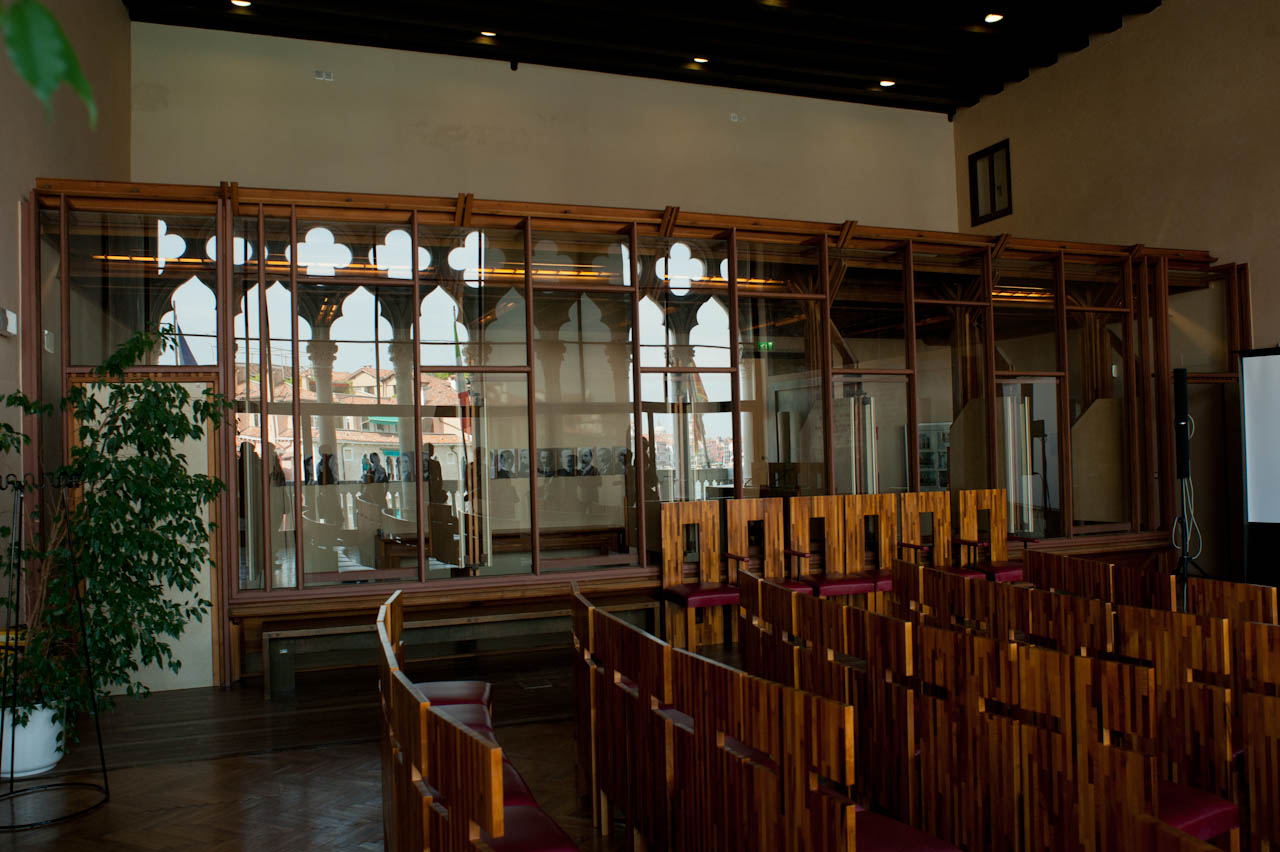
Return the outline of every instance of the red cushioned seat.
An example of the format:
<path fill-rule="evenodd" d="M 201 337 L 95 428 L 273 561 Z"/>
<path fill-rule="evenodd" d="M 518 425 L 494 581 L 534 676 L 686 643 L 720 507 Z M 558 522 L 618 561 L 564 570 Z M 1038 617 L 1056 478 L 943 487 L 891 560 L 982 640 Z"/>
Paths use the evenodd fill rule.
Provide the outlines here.
<path fill-rule="evenodd" d="M 1024 571 L 1021 563 L 1011 562 L 1000 562 L 987 565 L 975 566 L 986 578 L 995 582 L 1022 582 L 1024 578 Z"/>
<path fill-rule="evenodd" d="M 482 837 L 494 852 L 579 852 L 578 848 L 557 824 L 541 810 L 534 806 L 504 807 L 504 835 L 497 838 Z"/>
<path fill-rule="evenodd" d="M 888 572 L 877 571 L 868 573 L 876 579 L 876 592 L 891 592 L 893 589 L 893 581 L 892 574 Z"/>
<path fill-rule="evenodd" d="M 855 843 L 858 852 L 896 852 L 903 849 L 912 852 L 958 852 L 957 848 L 942 840 L 885 816 L 866 811 L 857 813 L 854 824 Z"/>
<path fill-rule="evenodd" d="M 505 808 L 524 807 L 537 807 L 537 803 L 523 778 L 512 763 L 504 759 L 503 764 L 503 803 Z"/>
<path fill-rule="evenodd" d="M 1239 826 L 1239 809 L 1234 803 L 1214 795 L 1189 786 L 1161 780 L 1158 786 L 1158 816 L 1161 821 L 1197 838 L 1206 841 L 1226 833 Z"/>
<path fill-rule="evenodd" d="M 491 705 L 491 689 L 489 683 L 480 681 L 435 681 L 415 684 L 415 689 L 432 704 L 438 706 L 461 704 L 476 704 Z"/>
<path fill-rule="evenodd" d="M 668 597 L 690 608 L 696 608 L 737 605 L 741 599 L 737 586 L 717 583 L 684 583 L 665 588 L 664 592 Z"/>
<path fill-rule="evenodd" d="M 795 593 L 809 595 L 813 595 L 813 587 L 810 583 L 803 580 L 783 579 L 770 579 L 768 582 L 781 586 Z"/>
<path fill-rule="evenodd" d="M 876 589 L 876 581 L 870 577 L 859 574 L 852 575 L 812 577 L 809 581 L 818 595 L 825 597 L 873 593 Z"/>

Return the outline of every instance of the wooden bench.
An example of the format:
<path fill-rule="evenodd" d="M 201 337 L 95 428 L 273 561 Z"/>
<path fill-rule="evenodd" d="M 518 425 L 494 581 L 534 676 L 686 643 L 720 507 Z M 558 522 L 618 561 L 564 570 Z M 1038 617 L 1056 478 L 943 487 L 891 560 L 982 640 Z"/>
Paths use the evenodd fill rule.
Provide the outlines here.
<path fill-rule="evenodd" d="M 539 530 L 539 546 L 542 551 L 565 550 L 594 550 L 603 556 L 627 552 L 625 526 L 611 525 L 599 525 L 558 528 L 543 528 Z M 532 547 L 531 530 L 499 530 L 492 534 L 493 553 L 518 553 L 529 552 Z"/>
<path fill-rule="evenodd" d="M 385 848 L 394 852 L 472 852 L 480 848 L 496 852 L 572 852 L 578 848 L 538 805 L 518 771 L 503 755 L 492 725 L 488 704 L 482 699 L 444 704 L 427 696 L 457 691 L 459 682 L 413 684 L 401 669 L 403 644 L 398 639 L 403 619 L 398 592 L 380 609 L 376 625 L 380 650 L 381 743 Z"/>

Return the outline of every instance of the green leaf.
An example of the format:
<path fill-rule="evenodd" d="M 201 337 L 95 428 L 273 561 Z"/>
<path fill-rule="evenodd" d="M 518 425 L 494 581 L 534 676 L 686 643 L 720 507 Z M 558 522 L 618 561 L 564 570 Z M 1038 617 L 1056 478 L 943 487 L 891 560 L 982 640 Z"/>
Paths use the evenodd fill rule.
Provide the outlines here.
<path fill-rule="evenodd" d="M 3 30 L 6 51 L 15 68 L 26 81 L 47 111 L 51 111 L 51 99 L 58 86 L 65 82 L 78 93 L 88 109 L 91 125 L 96 127 L 97 109 L 90 86 L 81 69 L 74 51 L 61 26 L 51 12 L 36 0 L 17 0 L 3 13 Z"/>

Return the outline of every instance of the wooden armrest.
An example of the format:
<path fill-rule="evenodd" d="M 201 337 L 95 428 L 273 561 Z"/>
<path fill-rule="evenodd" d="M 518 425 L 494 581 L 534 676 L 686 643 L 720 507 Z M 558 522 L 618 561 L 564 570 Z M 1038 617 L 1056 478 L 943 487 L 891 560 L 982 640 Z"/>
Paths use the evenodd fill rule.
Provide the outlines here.
<path fill-rule="evenodd" d="M 1041 540 L 1039 537 L 1011 533 L 1006 536 L 1008 540 L 1020 541 L 1026 543 L 1035 543 Z"/>
<path fill-rule="evenodd" d="M 727 559 L 743 562 L 749 562 L 749 557 L 725 552 L 727 553 L 724 554 Z"/>
<path fill-rule="evenodd" d="M 968 539 L 957 537 L 952 541 L 964 545 L 980 547 L 989 547 L 991 543 L 987 540 L 975 539 Z"/>
<path fill-rule="evenodd" d="M 789 556 L 804 558 L 809 558 L 813 555 L 807 552 L 799 551 L 788 548 L 784 548 L 784 553 Z"/>
<path fill-rule="evenodd" d="M 927 550 L 931 548 L 931 544 L 919 544 L 907 542 L 899 542 L 898 545 L 901 548 L 909 548 L 915 550 Z"/>

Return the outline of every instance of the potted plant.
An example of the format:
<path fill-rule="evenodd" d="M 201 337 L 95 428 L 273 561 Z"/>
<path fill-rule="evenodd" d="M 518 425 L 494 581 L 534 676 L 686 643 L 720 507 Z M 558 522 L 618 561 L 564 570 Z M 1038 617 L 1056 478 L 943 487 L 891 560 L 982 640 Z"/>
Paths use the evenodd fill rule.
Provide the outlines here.
<path fill-rule="evenodd" d="M 211 605 L 197 594 L 198 580 L 210 557 L 211 523 L 206 521 L 207 506 L 225 489 L 222 481 L 190 470 L 177 445 L 185 439 L 198 439 L 220 424 L 229 404 L 211 391 L 194 397 L 181 384 L 126 376 L 127 368 L 143 363 L 150 352 L 175 346 L 175 334 L 169 329 L 138 333 L 118 349 L 85 384 L 76 384 L 55 408 L 16 392 L 5 398 L 6 407 L 38 418 L 67 415 L 72 428 L 68 463 L 41 474 L 48 483 L 73 483 L 72 489 L 28 491 L 23 547 L 12 547 L 16 530 L 0 526 L 0 606 L 17 615 L 22 653 L 0 656 L 0 680 L 7 705 L 16 708 L 17 742 L 39 734 L 45 739 L 26 768 L 29 774 L 49 769 L 73 737 L 76 714 L 111 705 L 112 694 L 121 691 L 140 698 L 149 692 L 137 676 L 144 665 L 157 664 L 177 672 L 181 664 L 169 646 L 191 619 L 200 620 Z M 0 453 L 17 453 L 30 439 L 8 423 L 0 422 Z M 4 722 L 6 772 L 13 720 Z M 91 662 L 92 680 L 87 675 L 86 658 Z"/>

